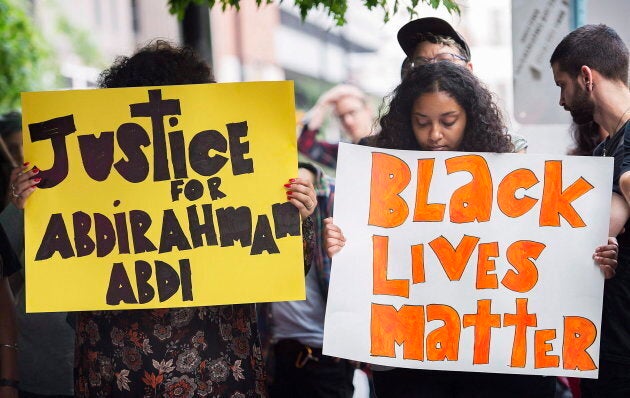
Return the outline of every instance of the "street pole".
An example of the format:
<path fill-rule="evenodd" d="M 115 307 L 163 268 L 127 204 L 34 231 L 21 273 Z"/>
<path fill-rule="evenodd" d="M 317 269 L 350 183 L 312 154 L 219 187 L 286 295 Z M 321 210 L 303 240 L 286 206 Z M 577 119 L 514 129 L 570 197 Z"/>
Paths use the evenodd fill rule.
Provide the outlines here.
<path fill-rule="evenodd" d="M 210 24 L 210 15 L 208 6 L 191 3 L 186 7 L 184 17 L 180 23 L 180 30 L 183 44 L 192 48 L 196 51 L 199 56 L 209 64 L 212 65 L 212 46 Z"/>
<path fill-rule="evenodd" d="M 586 22 L 586 16 L 587 12 L 586 9 L 588 0 L 571 0 L 570 6 L 571 10 L 571 25 L 572 23 L 571 30 L 573 30 L 584 25 Z"/>

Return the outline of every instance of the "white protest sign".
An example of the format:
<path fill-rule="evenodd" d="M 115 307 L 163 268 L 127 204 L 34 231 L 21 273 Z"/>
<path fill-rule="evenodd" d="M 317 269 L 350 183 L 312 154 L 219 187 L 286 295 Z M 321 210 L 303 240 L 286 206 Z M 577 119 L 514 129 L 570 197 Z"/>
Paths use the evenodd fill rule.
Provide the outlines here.
<path fill-rule="evenodd" d="M 346 144 L 340 145 L 334 218 L 347 240 L 345 247 L 334 257 L 324 336 L 324 354 L 393 367 L 504 373 L 597 377 L 603 284 L 603 274 L 591 258 L 595 248 L 607 242 L 613 159 L 606 158 L 508 154 L 476 154 L 457 152 L 421 152 L 379 149 Z"/>

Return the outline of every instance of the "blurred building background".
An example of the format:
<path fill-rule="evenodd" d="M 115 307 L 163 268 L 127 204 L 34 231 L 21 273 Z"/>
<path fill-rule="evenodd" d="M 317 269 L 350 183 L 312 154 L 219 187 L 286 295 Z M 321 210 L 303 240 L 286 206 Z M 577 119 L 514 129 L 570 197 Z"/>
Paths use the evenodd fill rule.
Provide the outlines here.
<path fill-rule="evenodd" d="M 201 43 L 208 50 L 203 54 L 213 65 L 217 81 L 222 82 L 289 79 L 295 81 L 297 116 L 312 106 L 320 94 L 337 83 L 353 83 L 369 93 L 377 107 L 400 80 L 400 68 L 404 55 L 396 40 L 396 32 L 410 17 L 403 12 L 385 25 L 381 11 L 370 12 L 357 0 L 349 0 L 346 25 L 338 28 L 324 12 L 310 12 L 305 22 L 301 21 L 298 11 L 291 2 L 256 7 L 254 1 L 243 1 L 239 12 L 232 10 L 221 11 L 219 5 L 209 12 L 203 9 L 182 22 L 168 13 L 167 0 L 29 0 L 33 16 L 56 55 L 62 80 L 57 84 L 65 88 L 94 87 L 99 72 L 119 55 L 129 55 L 138 47 L 159 37 L 180 44 L 185 41 Z M 450 22 L 467 40 L 471 48 L 474 71 L 496 94 L 510 124 L 511 130 L 525 135 L 530 140 L 530 152 L 564 153 L 570 142 L 567 131 L 570 118 L 557 104 L 558 90 L 552 85 L 536 96 L 548 99 L 557 112 L 557 117 L 551 125 L 543 120 L 520 124 L 514 116 L 514 90 L 512 21 L 528 15 L 513 15 L 513 0 L 461 0 L 461 16 L 451 15 L 444 9 L 434 10 L 427 6 L 419 7 L 419 16 L 438 16 Z M 617 29 L 624 38 L 630 38 L 630 32 L 622 17 L 630 13 L 630 0 L 530 0 L 528 4 L 540 3 L 540 7 L 569 7 L 579 3 L 586 23 L 605 22 Z M 539 73 L 551 75 L 550 67 L 542 65 Z M 570 29 L 570 21 L 567 17 L 566 32 Z M 515 5 L 526 0 L 514 0 Z"/>

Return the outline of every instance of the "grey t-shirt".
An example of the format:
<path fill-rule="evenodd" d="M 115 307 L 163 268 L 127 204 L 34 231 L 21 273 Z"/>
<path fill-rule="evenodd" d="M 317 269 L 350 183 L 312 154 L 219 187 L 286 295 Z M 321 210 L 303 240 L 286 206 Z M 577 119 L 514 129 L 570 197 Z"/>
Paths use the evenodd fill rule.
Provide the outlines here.
<path fill-rule="evenodd" d="M 323 334 L 325 311 L 325 303 L 318 285 L 315 267 L 311 267 L 306 277 L 306 300 L 300 301 L 293 301 L 272 303 L 272 317 L 273 315 L 272 336 L 274 341 L 285 339 L 295 339 L 306 345 L 317 348 L 321 348 L 323 344 Z"/>

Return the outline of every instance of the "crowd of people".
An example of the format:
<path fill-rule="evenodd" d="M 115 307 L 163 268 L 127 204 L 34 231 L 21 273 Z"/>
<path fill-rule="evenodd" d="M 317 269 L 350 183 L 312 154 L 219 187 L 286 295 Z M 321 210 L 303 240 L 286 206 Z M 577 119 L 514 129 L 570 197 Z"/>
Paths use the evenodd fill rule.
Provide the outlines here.
<path fill-rule="evenodd" d="M 555 397 L 558 382 L 556 377 L 402 369 L 370 370 L 368 366 L 322 355 L 324 324 L 332 257 L 345 246 L 345 237 L 332 218 L 335 183 L 318 165 L 334 168 L 337 164 L 338 144 L 324 141 L 319 135 L 329 115 L 335 117 L 349 142 L 372 147 L 409 150 L 520 153 L 527 151 L 526 139 L 510 132 L 493 95 L 473 73 L 471 51 L 464 37 L 440 18 L 420 18 L 401 27 L 397 38 L 406 58 L 401 68 L 401 80 L 377 120 L 368 96 L 358 88 L 344 83 L 323 94 L 301 123 L 297 148 L 313 161 L 300 163 L 298 174 L 285 185 L 288 200 L 300 213 L 303 231 L 306 295 L 305 301 L 146 310 L 27 314 L 24 309 L 24 289 L 20 277 L 24 260 L 23 209 L 30 195 L 37 195 L 38 169 L 23 160 L 18 136 L 22 133 L 18 114 L 7 114 L 0 119 L 0 149 L 5 160 L 2 188 L 6 206 L 0 217 L 0 251 L 2 268 L 0 286 L 0 398 L 60 396 L 168 397 L 352 397 L 354 371 L 361 367 L 370 375 L 373 397 Z M 585 25 L 570 33 L 558 44 L 550 60 L 550 70 L 560 90 L 560 105 L 572 114 L 575 143 L 571 155 L 614 156 L 609 242 L 595 249 L 593 257 L 607 279 L 604 290 L 599 377 L 572 384 L 574 397 L 630 397 L 630 250 L 630 156 L 624 156 L 630 149 L 630 93 L 628 89 L 628 48 L 616 32 L 606 25 Z M 190 50 L 158 41 L 127 57 L 120 58 L 100 75 L 100 88 L 214 83 L 211 69 Z"/>

